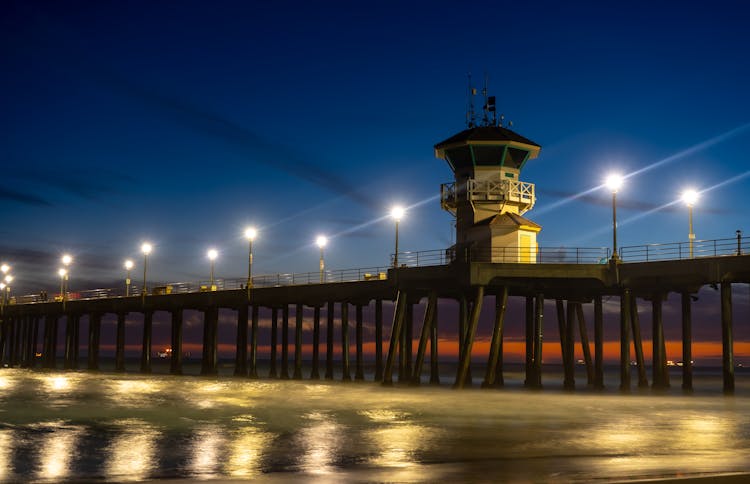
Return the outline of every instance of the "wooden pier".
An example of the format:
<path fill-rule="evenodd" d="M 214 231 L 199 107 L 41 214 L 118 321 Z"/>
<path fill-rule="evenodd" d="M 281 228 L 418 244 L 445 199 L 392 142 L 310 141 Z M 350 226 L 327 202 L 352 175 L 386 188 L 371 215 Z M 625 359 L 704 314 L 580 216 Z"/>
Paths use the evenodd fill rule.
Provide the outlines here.
<path fill-rule="evenodd" d="M 57 366 L 58 325 L 65 324 L 64 369 L 76 370 L 78 365 L 80 319 L 88 318 L 88 370 L 98 370 L 102 316 L 116 314 L 115 370 L 125 371 L 125 320 L 130 313 L 143 313 L 143 331 L 140 372 L 151 372 L 153 315 L 157 312 L 171 313 L 171 374 L 182 373 L 183 311 L 196 310 L 204 314 L 201 374 L 217 375 L 218 351 L 217 329 L 220 308 L 237 311 L 235 375 L 259 379 L 258 365 L 259 309 L 271 308 L 271 362 L 269 378 L 334 378 L 334 344 L 341 348 L 340 372 L 344 381 L 353 380 L 364 380 L 363 324 L 365 307 L 374 307 L 375 347 L 375 381 L 393 385 L 395 371 L 399 382 L 419 384 L 428 350 L 430 359 L 430 383 L 438 383 L 437 307 L 440 299 L 452 299 L 459 303 L 458 331 L 459 363 L 453 386 L 461 388 L 470 383 L 472 347 L 481 312 L 494 311 L 494 326 L 482 388 L 503 386 L 503 338 L 506 307 L 511 297 L 525 300 L 525 385 L 531 388 L 541 387 L 543 343 L 557 344 L 544 340 L 544 300 L 554 300 L 564 369 L 564 388 L 574 389 L 574 348 L 577 326 L 587 370 L 587 383 L 596 388 L 603 388 L 603 297 L 619 297 L 620 389 L 631 390 L 631 360 L 636 361 L 638 387 L 649 386 L 636 299 L 651 301 L 653 344 L 651 386 L 656 389 L 669 386 L 661 304 L 669 293 L 680 294 L 682 311 L 682 388 L 689 391 L 693 386 L 692 364 L 691 296 L 708 284 L 719 288 L 721 296 L 716 325 L 721 327 L 723 388 L 726 393 L 734 392 L 732 283 L 750 283 L 750 255 L 721 255 L 687 259 L 640 262 L 572 263 L 505 263 L 479 262 L 469 254 L 452 255 L 440 265 L 390 268 L 386 278 L 354 281 L 169 294 L 104 297 L 69 301 L 17 303 L 3 306 L 0 340 L 0 361 L 7 366 L 34 367 L 41 342 L 41 367 L 51 370 Z M 302 374 L 302 341 L 304 308 L 313 308 L 311 374 Z M 426 304 L 416 356 L 412 354 L 414 304 Z M 390 335 L 383 332 L 383 301 L 396 301 Z M 584 313 L 585 305 L 593 305 L 594 342 L 592 358 Z M 334 310 L 339 306 L 341 342 L 334 342 Z M 354 314 L 355 356 L 350 358 L 350 315 Z M 326 337 L 324 363 L 318 350 L 324 326 Z M 290 305 L 295 307 L 293 323 L 289 321 Z M 289 340 L 289 324 L 294 326 L 293 342 Z M 384 338 L 390 342 L 386 355 L 383 350 Z M 281 317 L 281 342 L 276 336 Z M 636 354 L 631 356 L 631 341 Z"/>

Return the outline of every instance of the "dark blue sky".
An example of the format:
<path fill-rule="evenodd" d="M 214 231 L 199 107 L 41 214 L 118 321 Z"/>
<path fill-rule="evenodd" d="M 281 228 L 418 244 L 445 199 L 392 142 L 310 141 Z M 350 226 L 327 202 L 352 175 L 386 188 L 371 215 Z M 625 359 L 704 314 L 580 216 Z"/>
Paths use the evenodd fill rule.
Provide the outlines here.
<path fill-rule="evenodd" d="M 673 201 L 687 185 L 706 190 L 732 178 L 736 181 L 706 192 L 694 215 L 698 239 L 733 237 L 735 229 L 750 230 L 747 202 L 750 185 L 750 35 L 750 9 L 744 2 L 676 3 L 674 8 L 650 1 L 607 6 L 602 2 L 422 2 L 3 2 L 0 6 L 0 124 L 2 172 L 0 179 L 0 257 L 12 263 L 21 288 L 54 287 L 59 256 L 68 250 L 76 257 L 71 283 L 73 289 L 120 279 L 123 259 L 137 256 L 141 240 L 156 244 L 149 271 L 158 280 L 194 280 L 207 277 L 206 249 L 213 245 L 221 251 L 216 273 L 221 277 L 242 277 L 246 272 L 243 227 L 252 222 L 262 230 L 256 245 L 256 273 L 317 271 L 317 249 L 311 245 L 317 233 L 336 234 L 325 254 L 329 268 L 387 265 L 393 242 L 392 222 L 369 223 L 385 215 L 393 203 L 416 204 L 401 225 L 402 250 L 438 249 L 451 245 L 451 219 L 438 205 L 439 185 L 452 179 L 448 165 L 434 157 L 431 146 L 464 128 L 467 71 L 480 83 L 485 71 L 501 111 L 519 133 L 542 145 L 541 157 L 528 163 L 521 179 L 537 184 L 538 204 L 527 216 L 542 225 L 541 246 L 607 246 L 611 243 L 609 195 L 600 190 L 568 204 L 558 204 L 565 197 L 598 186 L 610 169 L 628 173 L 664 162 L 629 179 L 621 192 L 619 243 L 629 245 L 687 240 L 687 211 L 681 204 L 638 218 L 640 214 Z"/>

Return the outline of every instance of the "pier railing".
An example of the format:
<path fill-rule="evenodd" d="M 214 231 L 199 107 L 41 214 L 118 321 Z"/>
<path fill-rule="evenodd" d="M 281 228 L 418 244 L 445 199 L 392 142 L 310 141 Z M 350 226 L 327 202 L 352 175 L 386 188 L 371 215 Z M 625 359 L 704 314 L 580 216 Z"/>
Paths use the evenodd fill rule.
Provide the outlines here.
<path fill-rule="evenodd" d="M 660 244 L 652 244 L 620 247 L 620 257 L 623 262 L 645 262 L 665 260 L 678 260 L 694 258 L 750 254 L 750 237 L 737 237 L 733 238 L 708 240 L 694 240 L 691 255 L 690 242 L 680 242 Z"/>
<path fill-rule="evenodd" d="M 446 265 L 458 260 L 462 262 L 520 263 L 563 264 L 606 264 L 611 255 L 610 249 L 601 247 L 504 247 L 488 249 L 467 248 L 458 252 L 453 248 L 441 250 L 435 250 L 415 252 L 404 252 L 398 254 L 398 267 L 419 267 L 441 265 Z"/>

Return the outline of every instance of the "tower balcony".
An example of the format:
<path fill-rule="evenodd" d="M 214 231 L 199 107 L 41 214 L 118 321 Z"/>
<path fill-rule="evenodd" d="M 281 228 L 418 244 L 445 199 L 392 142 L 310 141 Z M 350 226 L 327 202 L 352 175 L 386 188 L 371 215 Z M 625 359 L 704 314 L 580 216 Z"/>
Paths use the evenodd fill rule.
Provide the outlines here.
<path fill-rule="evenodd" d="M 535 201 L 535 185 L 531 183 L 505 179 L 501 180 L 483 180 L 469 179 L 463 182 L 446 183 L 441 185 L 441 208 L 455 214 L 456 207 L 463 202 L 468 202 L 472 204 L 496 204 L 501 205 L 511 203 L 519 208 L 519 213 L 523 213 L 533 208 Z"/>

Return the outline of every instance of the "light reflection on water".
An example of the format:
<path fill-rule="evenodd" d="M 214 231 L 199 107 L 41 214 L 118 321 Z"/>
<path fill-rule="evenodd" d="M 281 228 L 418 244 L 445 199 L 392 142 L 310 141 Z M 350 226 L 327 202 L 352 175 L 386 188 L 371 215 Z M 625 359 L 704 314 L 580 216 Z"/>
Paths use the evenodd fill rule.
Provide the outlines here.
<path fill-rule="evenodd" d="M 558 391 L 528 392 L 523 390 L 483 391 L 475 389 L 459 392 L 444 388 L 386 388 L 373 384 L 280 381 L 84 373 L 41 373 L 7 368 L 0 376 L 0 482 L 31 478 L 46 482 L 89 479 L 133 481 L 165 477 L 204 479 L 250 479 L 290 472 L 315 479 L 395 481 L 478 480 L 544 480 L 582 481 L 750 471 L 750 404 L 747 397 L 652 395 L 565 393 Z"/>

